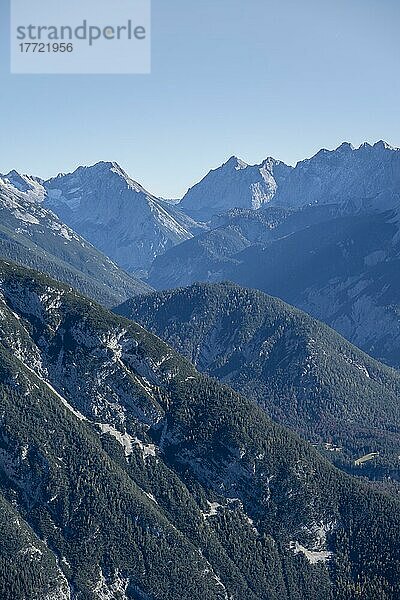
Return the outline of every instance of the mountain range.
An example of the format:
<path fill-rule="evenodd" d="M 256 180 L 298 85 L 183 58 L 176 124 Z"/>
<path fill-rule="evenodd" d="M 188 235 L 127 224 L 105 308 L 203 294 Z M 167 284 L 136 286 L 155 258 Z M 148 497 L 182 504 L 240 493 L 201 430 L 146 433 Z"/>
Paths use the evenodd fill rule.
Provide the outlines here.
<path fill-rule="evenodd" d="M 0 596 L 1 600 L 358 600 L 396 600 L 400 595 L 399 531 L 400 374 L 370 356 L 400 367 L 399 207 L 400 151 L 383 142 L 354 148 L 346 142 L 333 151 L 324 150 L 293 167 L 271 158 L 251 166 L 234 156 L 191 188 L 180 202 L 152 196 L 115 162 L 102 162 L 47 180 L 13 171 L 0 176 Z"/>
<path fill-rule="evenodd" d="M 210 230 L 171 249 L 155 259 L 150 270 L 149 283 L 159 289 L 184 286 L 200 281 L 214 282 L 228 280 L 277 296 L 324 321 L 369 354 L 396 367 L 400 366 L 400 324 L 399 320 L 400 290 L 398 283 L 399 255 L 400 151 L 383 142 L 372 145 L 364 144 L 357 149 L 346 143 L 333 151 L 322 150 L 310 159 L 302 161 L 279 178 L 275 173 L 271 198 L 257 210 L 232 208 L 221 215 L 209 215 Z M 197 206 L 207 209 L 209 192 L 207 178 L 196 189 Z M 218 189 L 224 189 L 227 168 L 223 167 L 218 172 L 221 179 Z M 235 173 L 247 172 L 244 167 Z M 212 180 L 218 176 L 213 171 Z"/>
<path fill-rule="evenodd" d="M 0 597 L 5 600 L 37 599 L 132 600 L 223 600 L 248 598 L 252 600 L 355 600 L 395 600 L 399 595 L 399 500 L 335 469 L 316 449 L 285 428 L 273 423 L 256 403 L 202 374 L 160 339 L 133 322 L 113 314 L 65 286 L 35 272 L 0 261 L 1 318 L 0 353 L 0 530 Z"/>
<path fill-rule="evenodd" d="M 214 216 L 233 208 L 244 208 L 257 209 L 269 204 L 277 206 L 296 208 L 316 204 L 335 204 L 343 211 L 353 212 L 362 209 L 373 207 L 380 209 L 391 208 L 399 202 L 400 170 L 400 149 L 391 146 L 382 140 L 372 145 L 364 143 L 357 149 L 346 141 L 334 150 L 323 149 L 311 158 L 299 161 L 294 168 L 270 157 L 259 165 L 249 165 L 236 157 L 232 157 L 220 167 L 211 171 L 183 197 L 180 207 L 190 214 L 200 216 L 202 220 L 210 221 Z"/>
<path fill-rule="evenodd" d="M 292 167 L 270 157 L 254 167 L 235 157 L 211 172 L 188 191 L 179 203 L 158 198 L 148 192 L 113 162 L 101 162 L 46 181 L 12 172 L 2 178 L 2 203 L 18 201 L 24 203 L 20 214 L 43 210 L 49 225 L 40 229 L 40 243 L 32 236 L 37 224 L 31 222 L 25 229 L 11 225 L 19 237 L 18 246 L 9 227 L 4 237 L 2 255 L 39 269 L 42 260 L 51 275 L 70 282 L 82 292 L 110 306 L 145 290 L 146 284 L 158 289 L 186 286 L 198 281 L 213 282 L 228 280 L 277 296 L 325 322 L 372 356 L 395 367 L 399 366 L 400 323 L 399 319 L 400 289 L 396 275 L 399 265 L 400 151 L 381 141 L 372 145 L 364 143 L 358 149 L 345 142 L 334 150 L 324 150 Z M 57 227 L 71 238 L 68 243 L 53 234 Z M 132 274 L 142 277 L 141 284 Z"/>

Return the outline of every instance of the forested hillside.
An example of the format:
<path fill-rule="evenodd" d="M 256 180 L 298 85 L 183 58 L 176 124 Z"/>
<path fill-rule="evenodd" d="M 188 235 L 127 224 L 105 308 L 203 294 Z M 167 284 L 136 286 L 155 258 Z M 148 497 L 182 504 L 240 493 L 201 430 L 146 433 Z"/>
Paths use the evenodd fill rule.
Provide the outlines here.
<path fill-rule="evenodd" d="M 229 384 L 261 405 L 272 418 L 296 431 L 304 438 L 315 444 L 335 464 L 355 474 L 386 480 L 390 478 L 399 479 L 400 431 L 400 376 L 398 372 L 372 359 L 324 324 L 277 299 L 257 291 L 227 283 L 223 284 L 202 284 L 132 299 L 116 309 L 119 313 L 130 317 L 156 333 L 192 361 L 201 370 Z M 355 461 L 370 453 L 380 453 L 372 460 L 356 466 Z"/>
<path fill-rule="evenodd" d="M 0 407 L 0 467 L 1 501 L 11 518 L 1 520 L 4 541 L 1 549 L 0 597 L 5 600 L 64 598 L 102 599 L 109 598 L 180 600 L 228 599 L 273 600 L 339 599 L 394 600 L 400 593 L 398 502 L 336 470 L 315 449 L 284 428 L 274 424 L 257 405 L 217 382 L 197 373 L 193 366 L 156 337 L 130 321 L 115 315 L 49 279 L 11 264 L 1 263 Z M 20 573 L 10 588 L 9 564 Z M 35 569 L 26 568 L 26 556 Z"/>

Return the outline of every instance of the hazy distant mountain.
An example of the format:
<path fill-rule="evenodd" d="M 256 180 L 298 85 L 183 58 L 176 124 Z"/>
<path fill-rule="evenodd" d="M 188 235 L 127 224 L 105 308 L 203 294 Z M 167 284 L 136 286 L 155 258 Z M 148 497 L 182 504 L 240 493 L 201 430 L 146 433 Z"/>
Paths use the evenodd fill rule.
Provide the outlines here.
<path fill-rule="evenodd" d="M 202 180 L 190 189 L 181 201 L 180 207 L 196 219 L 208 221 L 214 216 L 234 208 L 245 208 L 256 209 L 271 204 L 275 206 L 295 208 L 315 204 L 337 204 L 350 212 L 364 208 L 377 207 L 383 209 L 390 207 L 400 199 L 400 151 L 381 140 L 372 146 L 366 142 L 356 149 L 350 143 L 343 143 L 336 149 L 331 151 L 323 149 L 311 158 L 298 162 L 294 168 L 272 158 L 268 158 L 260 165 L 248 165 L 236 157 L 232 157 L 229 161 L 211 172 Z"/>
<path fill-rule="evenodd" d="M 44 208 L 42 202 L 45 195 L 45 191 L 39 179 L 20 175 L 14 171 L 0 177 L 0 256 L 45 272 L 57 279 L 71 285 L 85 294 L 111 307 L 134 294 L 145 292 L 150 288 L 126 273 L 100 252 L 66 225 L 52 212 Z"/>
<path fill-rule="evenodd" d="M 255 287 L 284 299 L 327 323 L 369 354 L 393 366 L 400 367 L 400 215 L 398 210 L 338 218 L 294 233 L 290 236 L 280 238 L 263 247 L 253 246 L 236 255 L 234 266 L 229 265 L 222 276 L 249 287 Z"/>
<path fill-rule="evenodd" d="M 234 281 L 247 287 L 256 288 L 283 299 L 327 323 L 356 345 L 374 357 L 396 367 L 400 367 L 400 287 L 399 283 L 400 259 L 400 215 L 398 211 L 375 212 L 334 218 L 318 222 L 319 218 L 336 212 L 332 207 L 313 207 L 290 216 L 282 223 L 267 232 L 271 240 L 256 244 L 244 237 L 238 227 L 222 227 L 202 235 L 173 249 L 153 262 L 149 280 L 153 286 L 162 289 L 190 284 L 197 281 Z M 292 234 L 285 233 L 289 227 L 293 229 Z M 310 225 L 302 228 L 307 219 Z M 317 217 L 313 225 L 311 216 Z"/>
<path fill-rule="evenodd" d="M 373 360 L 325 325 L 281 301 L 254 290 L 245 289 L 233 284 L 199 284 L 186 288 L 156 293 L 130 300 L 116 309 L 118 313 L 133 319 L 155 333 L 192 361 L 201 371 L 218 378 L 259 403 L 273 419 L 298 432 L 302 437 L 312 441 L 336 464 L 352 472 L 378 478 L 393 477 L 398 479 L 398 458 L 400 446 L 400 373 Z M 360 469 L 353 464 L 358 458 L 372 452 L 379 452 L 379 458 Z M 328 442 L 341 451 L 324 450 Z"/>
<path fill-rule="evenodd" d="M 198 229 L 198 225 L 173 205 L 155 197 L 134 181 L 114 162 L 101 162 L 91 167 L 80 167 L 71 174 L 62 174 L 44 183 L 46 190 L 45 206 L 54 211 L 61 219 L 127 271 L 132 272 L 146 271 L 155 257 L 182 241 L 191 238 Z"/>
<path fill-rule="evenodd" d="M 197 281 L 208 281 L 213 282 L 226 279 L 226 272 L 239 263 L 236 255 L 245 249 L 254 246 L 262 246 L 269 242 L 333 217 L 339 212 L 336 206 L 318 205 L 296 210 L 268 205 L 261 210 L 233 209 L 212 219 L 209 230 L 176 246 L 155 259 L 149 272 L 149 283 L 158 290 L 189 285 Z"/>
<path fill-rule="evenodd" d="M 231 157 L 228 161 L 218 168 L 209 172 L 199 183 L 190 188 L 179 205 L 181 209 L 198 221 L 209 221 L 214 216 L 234 208 L 257 209 L 272 200 L 277 190 L 277 181 L 283 181 L 289 174 L 292 168 L 279 161 L 269 158 L 259 165 L 250 166 L 236 157 Z"/>
<path fill-rule="evenodd" d="M 1 333 L 0 338 L 0 597 L 4 600 L 72 600 L 76 598 L 95 600 L 227 600 L 231 598 L 254 600 L 354 600 L 396 600 L 400 595 L 398 552 L 400 506 L 398 500 L 336 470 L 316 450 L 285 429 L 273 423 L 256 404 L 197 372 L 192 365 L 159 339 L 131 321 L 112 314 L 45 276 L 0 262 Z"/>
<path fill-rule="evenodd" d="M 193 240 L 189 240 L 157 258 L 152 265 L 149 280 L 154 287 L 165 288 L 188 285 L 196 281 L 214 281 L 231 280 L 246 286 L 260 289 L 299 307 L 327 323 L 371 355 L 394 366 L 400 366 L 400 324 L 399 317 L 400 295 L 399 277 L 400 253 L 400 151 L 383 142 L 372 145 L 364 144 L 357 150 L 345 143 L 334 151 L 322 150 L 310 159 L 299 163 L 277 184 L 275 193 L 270 202 L 254 213 L 236 214 L 232 210 L 214 221 L 214 228 Z M 281 210 L 279 219 L 270 221 L 277 209 Z"/>
<path fill-rule="evenodd" d="M 278 181 L 276 193 L 273 199 L 273 205 L 298 207 L 310 204 L 338 204 L 344 211 L 352 213 L 361 210 L 376 209 L 383 210 L 400 205 L 400 150 L 380 140 L 372 146 L 366 142 L 356 149 L 350 143 L 344 143 L 335 150 L 321 150 L 312 158 L 299 162 L 287 177 Z"/>

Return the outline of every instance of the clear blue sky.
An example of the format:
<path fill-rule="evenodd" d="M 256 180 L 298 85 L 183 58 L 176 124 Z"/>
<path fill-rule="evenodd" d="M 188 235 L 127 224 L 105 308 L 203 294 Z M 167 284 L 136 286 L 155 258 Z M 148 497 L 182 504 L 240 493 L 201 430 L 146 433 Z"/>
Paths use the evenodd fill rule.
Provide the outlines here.
<path fill-rule="evenodd" d="M 9 75 L 7 39 L 8 17 L 7 0 L 1 0 L 0 129 L 0 173 L 12 168 L 46 177 L 100 160 L 116 160 L 136 179 L 152 192 L 167 197 L 177 197 L 210 169 L 234 154 L 253 164 L 270 155 L 292 164 L 314 153 L 321 147 L 331 148 L 346 140 L 356 144 L 383 139 L 394 145 L 400 145 L 400 0 L 153 0 L 153 72 L 146 76 L 33 76 Z"/>

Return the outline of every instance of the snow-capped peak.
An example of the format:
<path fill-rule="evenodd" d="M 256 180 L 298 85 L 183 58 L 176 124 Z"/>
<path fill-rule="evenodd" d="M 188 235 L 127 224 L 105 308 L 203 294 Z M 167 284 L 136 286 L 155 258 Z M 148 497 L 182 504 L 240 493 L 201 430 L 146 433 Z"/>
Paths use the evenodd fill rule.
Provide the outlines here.
<path fill-rule="evenodd" d="M 40 185 L 44 182 L 40 178 L 24 174 L 20 174 L 15 170 L 11 170 L 8 174 L 0 176 L 20 191 L 25 192 L 36 189 L 38 185 Z"/>
<path fill-rule="evenodd" d="M 153 195 L 126 173 L 118 163 L 102 161 L 91 166 L 79 167 L 72 173 L 49 180 L 44 184 L 47 191 L 46 206 L 55 212 L 60 218 L 126 270 L 143 273 L 150 265 L 156 255 L 182 241 L 192 237 L 191 228 L 194 224 L 176 208 L 169 205 Z"/>
<path fill-rule="evenodd" d="M 126 179 L 131 179 L 128 175 L 118 163 L 114 161 L 100 161 L 92 165 L 80 167 L 76 170 L 83 169 L 101 174 L 107 174 L 111 172 L 121 176 Z"/>
<path fill-rule="evenodd" d="M 23 194 L 25 200 L 32 202 L 40 202 L 43 200 L 45 193 L 43 182 L 40 178 L 28 175 L 23 175 L 12 169 L 7 175 L 0 175 L 0 179 L 4 185 L 9 187 L 11 191 L 14 189 Z"/>
<path fill-rule="evenodd" d="M 112 180 L 114 186 L 121 186 L 130 188 L 139 194 L 143 194 L 147 197 L 155 199 L 155 196 L 146 191 L 144 187 L 130 177 L 117 162 L 111 161 L 101 161 L 89 166 L 79 166 L 74 172 L 65 174 L 61 173 L 45 182 L 45 186 L 47 190 L 53 190 L 49 195 L 54 198 L 54 191 L 58 189 L 61 180 L 64 188 L 67 181 L 70 185 L 72 181 L 75 192 L 78 191 L 82 182 L 86 185 L 92 180 L 94 187 L 102 180 L 106 186 Z M 73 209 L 77 208 L 76 198 L 72 202 L 65 194 L 63 200 Z"/>
<path fill-rule="evenodd" d="M 277 185 L 275 178 L 275 170 L 279 171 L 283 179 L 292 168 L 279 161 L 269 157 L 260 164 L 250 165 L 237 157 L 233 156 L 218 168 L 211 171 L 197 184 L 190 188 L 182 200 L 180 207 L 195 220 L 208 222 L 215 216 L 233 208 L 256 209 L 269 202 L 275 196 Z"/>
<path fill-rule="evenodd" d="M 342 152 L 351 151 L 355 150 L 355 147 L 349 142 L 343 142 L 338 146 L 334 152 Z"/>
<path fill-rule="evenodd" d="M 2 177 L 20 191 L 25 192 L 32 188 L 31 184 L 30 184 L 28 176 L 19 174 L 16 170 L 12 170 L 7 174 Z"/>
<path fill-rule="evenodd" d="M 226 167 L 233 168 L 236 170 L 240 170 L 245 169 L 249 166 L 247 163 L 236 156 L 231 156 L 228 160 L 223 166 Z"/>
<path fill-rule="evenodd" d="M 382 150 L 398 151 L 400 150 L 399 148 L 391 145 L 385 141 L 383 140 L 379 140 L 381 141 L 377 141 L 373 146 L 375 148 L 384 149 Z"/>

